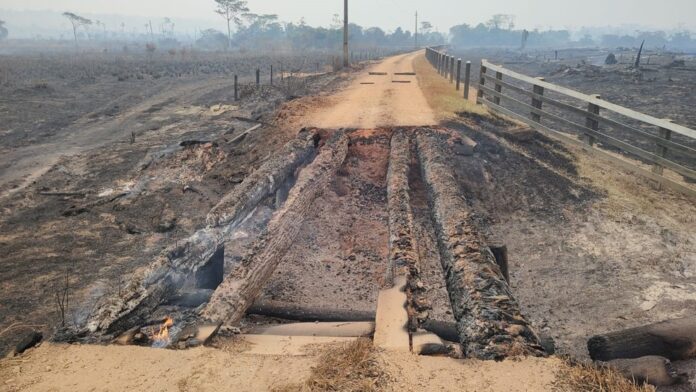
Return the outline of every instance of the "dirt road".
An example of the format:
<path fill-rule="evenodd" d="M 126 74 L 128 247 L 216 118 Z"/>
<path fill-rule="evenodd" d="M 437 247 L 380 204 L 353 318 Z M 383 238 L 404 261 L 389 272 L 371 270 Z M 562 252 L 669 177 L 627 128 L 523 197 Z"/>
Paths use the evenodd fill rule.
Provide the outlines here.
<path fill-rule="evenodd" d="M 423 52 L 415 52 L 387 58 L 383 61 L 368 68 L 344 90 L 328 98 L 321 107 L 317 107 L 306 114 L 306 125 L 324 128 L 339 128 L 343 127 L 369 129 L 390 126 L 407 126 L 432 125 L 437 123 L 433 110 L 429 107 L 414 73 L 413 60 Z M 397 75 L 402 72 L 410 75 Z"/>

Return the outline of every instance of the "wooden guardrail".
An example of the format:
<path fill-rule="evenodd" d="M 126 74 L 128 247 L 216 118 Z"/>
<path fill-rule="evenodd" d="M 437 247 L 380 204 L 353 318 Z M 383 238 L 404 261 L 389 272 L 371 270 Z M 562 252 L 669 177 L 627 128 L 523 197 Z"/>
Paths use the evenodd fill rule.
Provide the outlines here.
<path fill-rule="evenodd" d="M 452 83 L 456 84 L 456 90 L 459 91 L 463 81 L 463 96 L 465 100 L 469 98 L 470 85 L 471 63 L 470 61 L 466 61 L 464 69 L 464 77 L 462 81 L 462 58 L 457 58 L 439 50 L 442 47 L 426 47 L 426 58 L 436 69 L 439 74 L 447 79 Z"/>
<path fill-rule="evenodd" d="M 660 119 L 602 100 L 599 95 L 588 95 L 547 82 L 542 78 L 533 78 L 491 63 L 484 59 L 481 63 L 476 103 L 486 105 L 491 109 L 528 124 L 542 133 L 580 146 L 589 153 L 609 159 L 617 165 L 655 181 L 658 184 L 696 198 L 696 187 L 687 183 L 696 183 L 696 130 L 676 124 L 667 119 Z M 452 83 L 456 80 L 456 90 L 460 89 L 462 61 L 449 54 L 441 47 L 426 47 L 426 57 L 440 75 Z M 596 143 L 616 149 L 652 166 L 650 171 L 639 163 L 627 160 L 596 146 Z M 469 98 L 471 64 L 467 60 L 464 78 L 464 100 Z M 564 127 L 580 134 L 580 140 L 573 134 L 557 130 Z M 572 116 L 580 117 L 580 123 L 573 121 Z M 585 107 L 575 106 L 577 100 Z M 678 176 L 682 176 L 685 181 L 679 181 Z M 658 132 L 649 132 L 651 127 Z M 665 169 L 673 172 L 666 175 Z M 518 95 L 513 97 L 508 91 Z M 652 147 L 651 152 L 645 146 Z"/>
<path fill-rule="evenodd" d="M 696 182 L 696 171 L 693 167 L 696 162 L 696 149 L 688 144 L 692 141 L 696 141 L 696 131 L 674 123 L 666 119 L 659 119 L 603 100 L 597 95 L 588 95 L 544 81 L 543 78 L 533 78 L 491 63 L 482 59 L 479 79 L 477 103 L 485 104 L 494 110 L 523 122 L 545 133 L 582 146 L 587 150 L 608 158 L 625 168 L 654 180 L 659 184 L 692 196 L 696 197 L 696 188 L 664 176 L 664 169 L 668 169 L 684 177 L 687 182 Z M 639 165 L 595 147 L 596 142 L 616 148 L 652 165 L 652 170 L 647 170 Z M 622 131 L 634 138 L 639 139 L 654 146 L 654 150 L 650 151 L 608 134 L 613 130 Z M 542 124 L 543 119 L 550 120 L 580 132 L 582 141 L 567 133 L 558 131 Z M 584 125 L 568 119 L 567 114 L 578 115 L 585 120 Z M 586 104 L 586 108 L 578 107 L 566 102 L 568 97 Z M 521 114 L 508 107 L 503 107 L 505 102 L 529 112 Z M 527 102 L 503 92 L 503 89 L 531 99 Z M 637 127 L 615 119 L 619 116 L 642 125 Z M 659 134 L 654 134 L 642 129 L 646 126 L 657 128 Z M 562 99 L 555 99 L 544 94 L 550 92 L 559 94 Z M 554 114 L 543 107 L 546 103 L 555 109 Z M 602 110 L 610 112 L 613 119 L 601 114 Z M 675 160 L 671 157 L 676 154 L 682 156 L 682 160 Z M 673 140 L 673 135 L 679 135 L 680 141 Z"/>

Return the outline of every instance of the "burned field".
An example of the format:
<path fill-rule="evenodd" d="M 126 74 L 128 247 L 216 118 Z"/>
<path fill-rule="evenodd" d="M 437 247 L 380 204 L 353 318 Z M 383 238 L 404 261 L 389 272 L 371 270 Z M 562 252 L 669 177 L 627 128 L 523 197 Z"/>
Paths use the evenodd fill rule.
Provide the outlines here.
<path fill-rule="evenodd" d="M 12 326 L 27 330 L 21 325 L 33 325 L 47 333 L 53 326 L 85 319 L 92 300 L 125 287 L 130 273 L 168 245 L 184 238 L 205 224 L 205 213 L 293 136 L 291 132 L 273 126 L 277 116 L 285 120 L 293 114 L 275 110 L 284 102 L 298 96 L 332 89 L 341 83 L 341 75 L 319 75 L 301 79 L 287 74 L 273 86 L 263 85 L 258 90 L 247 77 L 256 65 L 268 61 L 283 61 L 296 72 L 310 60 L 288 58 L 227 60 L 198 58 L 194 65 L 166 59 L 131 61 L 97 58 L 71 64 L 67 58 L 35 59 L 2 57 L 7 76 L 2 85 L 2 150 L 0 226 L 0 252 L 2 256 L 2 329 Z M 240 101 L 234 101 L 232 73 L 240 72 Z M 12 333 L 0 336 L 4 352 L 16 341 Z M 137 72 L 144 76 L 121 80 L 112 72 Z M 180 69 L 190 66 L 197 70 L 191 75 Z M 68 302 L 65 314 L 60 302 Z M 173 71 L 153 76 L 172 67 Z M 62 298 L 67 288 L 68 298 Z"/>

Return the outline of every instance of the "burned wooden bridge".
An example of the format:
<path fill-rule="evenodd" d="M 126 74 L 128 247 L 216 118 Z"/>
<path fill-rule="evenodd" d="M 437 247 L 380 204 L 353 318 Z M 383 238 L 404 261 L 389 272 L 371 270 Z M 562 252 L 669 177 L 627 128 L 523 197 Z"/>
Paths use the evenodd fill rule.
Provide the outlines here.
<path fill-rule="evenodd" d="M 331 325 L 332 336 L 351 336 L 374 335 L 374 344 L 384 348 L 419 352 L 460 353 L 469 358 L 498 359 L 518 355 L 542 356 L 546 354 L 537 335 L 520 310 L 497 259 L 478 231 L 447 162 L 445 150 L 454 134 L 439 128 L 399 128 L 369 131 L 361 130 L 303 130 L 210 211 L 206 227 L 167 249 L 156 259 L 133 274 L 127 287 L 119 292 L 104 296 L 79 334 L 94 340 L 135 343 L 157 339 L 162 333 L 162 326 L 148 332 L 146 327 L 163 314 L 175 314 L 180 324 L 166 332 L 180 337 L 169 341 L 170 346 L 185 347 L 184 339 L 198 345 L 221 326 L 234 327 L 248 312 L 291 320 L 324 322 L 345 321 L 358 323 L 345 326 Z M 260 299 L 262 291 L 292 245 L 315 202 L 329 186 L 357 144 L 372 142 L 370 132 L 388 141 L 384 159 L 389 164 L 385 175 L 389 241 L 383 244 L 389 256 L 383 260 L 385 272 L 375 311 L 367 311 L 283 304 Z M 451 305 L 452 322 L 433 319 L 430 315 L 431 304 L 426 294 L 428 283 L 422 279 L 418 237 L 414 233 L 411 193 L 417 186 L 424 186 L 445 284 Z M 225 265 L 224 252 L 235 231 L 250 224 L 261 227 L 247 247 L 241 260 Z M 476 144 L 462 135 L 456 140 L 468 154 L 473 154 Z M 278 333 L 298 333 L 303 327 L 280 326 L 269 329 Z M 272 206 L 272 214 L 259 214 L 260 205 Z M 415 184 L 410 177 L 414 172 L 422 178 L 422 185 Z M 453 350 L 451 340 L 456 340 L 460 349 Z"/>

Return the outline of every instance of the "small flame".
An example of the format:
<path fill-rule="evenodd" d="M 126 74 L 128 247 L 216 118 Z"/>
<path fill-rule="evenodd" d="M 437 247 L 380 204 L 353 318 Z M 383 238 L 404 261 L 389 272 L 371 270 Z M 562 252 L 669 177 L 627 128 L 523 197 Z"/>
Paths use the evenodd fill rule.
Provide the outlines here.
<path fill-rule="evenodd" d="M 168 343 L 170 338 L 169 337 L 169 328 L 173 326 L 174 322 L 171 317 L 166 317 L 163 322 L 159 329 L 159 332 L 153 336 L 153 341 L 161 343 Z"/>

